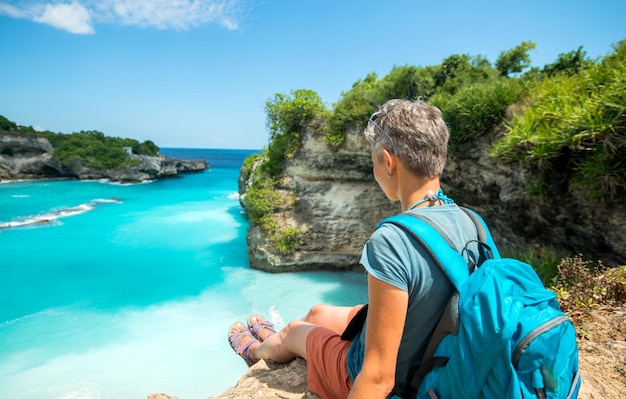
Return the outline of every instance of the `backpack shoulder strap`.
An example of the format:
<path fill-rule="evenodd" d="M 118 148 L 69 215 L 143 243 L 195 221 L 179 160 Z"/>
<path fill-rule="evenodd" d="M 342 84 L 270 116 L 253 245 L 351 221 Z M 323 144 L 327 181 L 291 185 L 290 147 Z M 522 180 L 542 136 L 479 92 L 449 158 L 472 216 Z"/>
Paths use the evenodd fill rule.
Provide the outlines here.
<path fill-rule="evenodd" d="M 451 241 L 443 231 L 433 225 L 428 219 L 412 213 L 404 213 L 385 218 L 379 225 L 386 223 L 391 223 L 401 228 L 412 236 L 426 251 L 451 282 L 458 291 L 469 276 L 467 267 L 467 263 L 461 255 L 455 248 Z"/>
<path fill-rule="evenodd" d="M 382 221 L 379 226 L 384 223 L 391 223 L 401 228 L 412 236 L 426 251 L 451 282 L 455 290 L 448 302 L 440 319 L 433 331 L 427 345 L 419 368 L 410 368 L 404 395 L 406 397 L 414 397 L 421 382 L 425 375 L 435 367 L 444 365 L 448 360 L 444 358 L 435 358 L 434 353 L 445 336 L 449 334 L 457 335 L 459 327 L 459 290 L 469 276 L 469 272 L 466 261 L 458 251 L 449 237 L 439 228 L 427 218 L 417 214 L 404 213 L 389 217 Z"/>
<path fill-rule="evenodd" d="M 488 227 L 483 219 L 479 214 L 472 210 L 468 208 L 459 206 L 459 208 L 467 214 L 474 224 L 477 230 L 478 236 L 478 240 L 486 245 L 490 248 L 492 257 L 495 258 L 499 258 L 501 257 Z"/>

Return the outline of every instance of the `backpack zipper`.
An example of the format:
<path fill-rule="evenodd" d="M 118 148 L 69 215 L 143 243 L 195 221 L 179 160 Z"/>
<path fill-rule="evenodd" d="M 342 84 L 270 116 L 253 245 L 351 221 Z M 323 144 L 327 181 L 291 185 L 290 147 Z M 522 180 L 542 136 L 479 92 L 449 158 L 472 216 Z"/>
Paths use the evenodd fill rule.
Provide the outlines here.
<path fill-rule="evenodd" d="M 514 351 L 512 358 L 512 362 L 515 368 L 517 368 L 518 363 L 523 352 L 530 343 L 537 337 L 547 331 L 567 321 L 570 321 L 569 317 L 565 315 L 561 315 L 550 320 L 540 325 L 534 329 L 523 338 L 518 344 Z"/>

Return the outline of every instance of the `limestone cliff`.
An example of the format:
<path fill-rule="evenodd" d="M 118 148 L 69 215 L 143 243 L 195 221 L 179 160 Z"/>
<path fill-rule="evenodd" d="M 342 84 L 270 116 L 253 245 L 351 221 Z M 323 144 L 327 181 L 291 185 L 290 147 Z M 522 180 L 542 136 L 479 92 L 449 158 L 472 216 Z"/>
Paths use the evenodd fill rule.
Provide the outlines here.
<path fill-rule="evenodd" d="M 498 246 L 509 254 L 523 252 L 529 247 L 540 252 L 545 249 L 556 250 L 564 256 L 573 256 L 580 253 L 594 260 L 602 260 L 607 266 L 626 265 L 626 208 L 623 197 L 613 201 L 602 197 L 591 201 L 583 190 L 571 190 L 557 182 L 552 185 L 550 198 L 541 198 L 530 195 L 531 176 L 521 165 L 500 163 L 487 155 L 490 146 L 497 136 L 493 133 L 458 147 L 450 153 L 442 181 L 459 202 L 478 211 L 483 216 L 490 227 Z"/>
<path fill-rule="evenodd" d="M 106 179 L 122 182 L 138 182 L 170 176 L 186 172 L 205 170 L 208 166 L 207 162 L 202 160 L 182 160 L 164 157 L 154 157 L 131 154 L 131 158 L 137 160 L 137 166 L 127 167 L 120 169 L 95 169 L 75 163 L 69 167 L 60 165 L 52 160 L 54 149 L 47 139 L 43 137 L 5 133 L 0 133 L 0 180 L 51 178 Z"/>
<path fill-rule="evenodd" d="M 386 215 L 396 213 L 400 206 L 388 200 L 372 178 L 372 166 L 369 147 L 361 133 L 355 130 L 347 133 L 347 140 L 341 148 L 334 150 L 329 148 L 320 136 L 310 131 L 303 135 L 301 150 L 285 164 L 285 179 L 278 188 L 284 195 L 294 197 L 295 205 L 282 211 L 277 218 L 284 226 L 298 226 L 303 233 L 298 250 L 293 254 L 285 255 L 274 252 L 268 244 L 268 239 L 258 227 L 251 225 L 248 236 L 248 248 L 252 267 L 272 272 L 311 269 L 324 269 L 345 270 L 357 267 L 363 245 L 379 221 Z M 245 209 L 245 192 L 254 178 L 254 173 L 249 181 L 240 182 L 240 198 Z"/>
<path fill-rule="evenodd" d="M 388 200 L 374 181 L 371 171 L 370 150 L 360 131 L 356 129 L 348 132 L 346 143 L 339 149 L 331 149 L 320 136 L 309 130 L 303 134 L 301 150 L 285 163 L 285 176 L 282 184 L 277 188 L 283 195 L 293 197 L 295 205 L 282 210 L 276 219 L 286 226 L 298 226 L 303 232 L 299 249 L 293 254 L 284 255 L 272 250 L 267 238 L 259 228 L 251 225 L 248 236 L 251 267 L 273 272 L 310 269 L 348 269 L 356 267 L 363 244 L 382 218 L 398 211 L 399 207 Z M 581 253 L 609 265 L 626 264 L 626 208 L 622 199 L 611 201 L 603 199 L 589 201 L 583 191 L 569 191 L 565 188 L 553 187 L 554 196 L 546 199 L 529 196 L 529 174 L 517 165 L 505 164 L 491 158 L 486 154 L 497 133 L 493 133 L 478 140 L 451 147 L 442 182 L 445 191 L 459 203 L 477 210 L 487 221 L 501 250 L 507 253 L 526 252 L 529 246 L 535 250 L 550 249 L 560 251 L 565 257 Z M 254 174 L 246 181 L 240 181 L 240 193 L 245 208 L 245 193 L 254 178 Z"/>

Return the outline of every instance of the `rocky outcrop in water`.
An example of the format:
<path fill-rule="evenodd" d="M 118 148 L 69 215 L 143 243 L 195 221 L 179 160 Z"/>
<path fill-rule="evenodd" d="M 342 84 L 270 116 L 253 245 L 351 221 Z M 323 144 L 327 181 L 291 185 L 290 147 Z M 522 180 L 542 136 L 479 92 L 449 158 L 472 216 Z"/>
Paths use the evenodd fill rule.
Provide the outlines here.
<path fill-rule="evenodd" d="M 352 131 L 347 133 L 347 140 L 341 148 L 334 150 L 330 149 L 321 136 L 309 131 L 302 136 L 302 146 L 299 153 L 285 163 L 285 176 L 277 190 L 285 197 L 290 198 L 293 205 L 279 211 L 275 219 L 283 226 L 298 227 L 302 232 L 297 251 L 291 254 L 282 254 L 274 252 L 268 238 L 258 226 L 250 225 L 248 236 L 248 249 L 252 267 L 271 272 L 330 269 L 335 270 L 345 270 L 357 268 L 361 251 L 365 242 L 382 218 L 399 210 L 399 205 L 388 200 L 373 180 L 371 156 L 368 145 L 360 132 Z M 246 190 L 256 178 L 254 172 L 248 180 L 239 182 L 240 198 L 244 207 Z"/>
<path fill-rule="evenodd" d="M 75 163 L 70 166 L 60 165 L 52 160 L 54 149 L 46 138 L 32 135 L 24 135 L 5 133 L 0 133 L 0 180 L 36 179 L 47 178 L 107 179 L 120 182 L 138 182 L 172 176 L 182 173 L 204 170 L 208 168 L 208 163 L 203 160 L 183 160 L 165 157 L 156 157 L 130 154 L 131 158 L 137 161 L 137 165 L 120 169 L 97 169 L 84 166 L 79 163 Z"/>

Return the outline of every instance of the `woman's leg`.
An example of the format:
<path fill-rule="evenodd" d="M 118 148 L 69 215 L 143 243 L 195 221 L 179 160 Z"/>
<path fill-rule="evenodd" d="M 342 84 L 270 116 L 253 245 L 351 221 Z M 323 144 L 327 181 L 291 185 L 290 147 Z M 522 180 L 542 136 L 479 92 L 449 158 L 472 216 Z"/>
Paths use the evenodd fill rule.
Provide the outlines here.
<path fill-rule="evenodd" d="M 289 323 L 280 331 L 272 335 L 264 341 L 250 346 L 250 357 L 254 360 L 267 359 L 282 363 L 288 362 L 299 356 L 306 359 L 306 340 L 309 332 L 318 326 L 299 320 L 294 320 Z"/>
<path fill-rule="evenodd" d="M 302 320 L 307 322 L 313 324 L 330 329 L 342 335 L 350 320 L 363 305 L 359 305 L 352 307 L 348 307 L 334 306 L 322 304 L 319 304 L 312 307 L 307 315 Z"/>
<path fill-rule="evenodd" d="M 326 305 L 315 305 L 303 319 L 291 321 L 280 331 L 270 336 L 262 342 L 256 342 L 250 345 L 249 354 L 250 358 L 255 361 L 262 359 L 268 359 L 281 363 L 288 362 L 299 356 L 307 359 L 306 346 L 306 341 L 309 332 L 315 328 L 320 327 L 326 328 L 341 334 L 348 324 L 350 319 L 363 305 L 359 305 L 354 307 L 342 307 Z M 247 340 L 253 338 L 244 338 L 242 344 L 245 344 Z"/>

